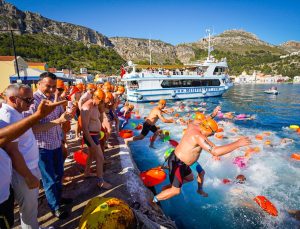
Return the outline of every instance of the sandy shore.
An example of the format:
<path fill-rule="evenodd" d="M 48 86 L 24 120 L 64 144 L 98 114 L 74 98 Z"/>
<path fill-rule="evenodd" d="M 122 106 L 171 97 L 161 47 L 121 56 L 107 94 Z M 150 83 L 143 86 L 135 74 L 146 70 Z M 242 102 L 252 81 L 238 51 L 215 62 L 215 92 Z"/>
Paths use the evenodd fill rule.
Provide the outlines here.
<path fill-rule="evenodd" d="M 104 173 L 104 178 L 109 182 L 115 186 L 112 189 L 107 191 L 101 190 L 97 187 L 95 178 L 84 179 L 83 174 L 83 168 L 74 161 L 65 163 L 65 175 L 73 177 L 72 181 L 69 182 L 63 186 L 63 196 L 73 198 L 73 204 L 66 206 L 70 213 L 69 217 L 64 220 L 60 220 L 52 216 L 45 197 L 43 189 L 40 190 L 39 201 L 39 212 L 38 219 L 42 227 L 53 226 L 56 228 L 78 228 L 80 219 L 86 205 L 91 198 L 98 196 L 119 198 L 125 201 L 134 210 L 137 220 L 137 224 L 136 228 L 162 228 L 161 226 L 168 228 L 176 228 L 175 223 L 165 216 L 160 209 L 155 209 L 149 205 L 148 200 L 153 197 L 152 193 L 143 185 L 139 177 L 139 172 L 131 156 L 130 149 L 124 143 L 123 139 L 119 137 L 114 133 L 111 139 L 111 143 L 114 147 L 110 149 L 106 149 L 104 154 L 105 158 Z M 72 140 L 68 140 L 68 149 L 71 159 L 73 152 L 81 149 L 81 141 Z M 20 228 L 20 223 L 19 218 L 18 207 L 16 204 L 15 213 L 15 228 Z M 86 145 L 83 150 L 87 152 Z"/>

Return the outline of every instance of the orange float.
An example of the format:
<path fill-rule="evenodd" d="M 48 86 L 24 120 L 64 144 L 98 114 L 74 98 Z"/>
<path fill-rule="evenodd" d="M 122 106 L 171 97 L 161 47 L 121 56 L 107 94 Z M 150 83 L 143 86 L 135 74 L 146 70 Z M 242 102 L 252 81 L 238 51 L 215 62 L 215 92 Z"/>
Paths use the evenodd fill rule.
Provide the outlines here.
<path fill-rule="evenodd" d="M 181 115 L 177 113 L 173 116 L 178 117 Z"/>
<path fill-rule="evenodd" d="M 138 124 L 135 129 L 137 130 L 141 130 L 143 127 L 143 125 L 142 124 Z"/>
<path fill-rule="evenodd" d="M 140 173 L 140 177 L 142 180 L 145 186 L 150 187 L 156 186 L 157 185 L 163 182 L 166 178 L 166 174 L 164 170 L 163 170 L 160 165 L 159 167 L 153 168 L 146 171 Z"/>
<path fill-rule="evenodd" d="M 77 163 L 83 166 L 86 166 L 86 163 L 88 155 L 87 154 L 82 151 L 84 150 L 81 150 L 74 152 L 73 157 L 76 162 Z"/>
<path fill-rule="evenodd" d="M 263 140 L 263 136 L 261 135 L 256 135 L 255 138 L 257 140 Z"/>
<path fill-rule="evenodd" d="M 298 132 L 300 135 L 300 128 L 298 128 L 297 130 L 297 134 Z"/>
<path fill-rule="evenodd" d="M 217 133 L 213 136 L 216 138 L 220 140 L 223 139 L 224 135 L 219 133 Z"/>
<path fill-rule="evenodd" d="M 119 133 L 120 137 L 125 138 L 123 139 L 128 138 L 129 138 L 133 136 L 133 131 L 132 130 L 128 130 L 124 129 L 126 130 L 121 130 Z"/>
<path fill-rule="evenodd" d="M 255 202 L 265 211 L 269 214 L 273 216 L 278 216 L 278 212 L 275 206 L 264 196 L 256 196 L 254 199 Z"/>
<path fill-rule="evenodd" d="M 291 155 L 291 157 L 292 159 L 300 161 L 300 154 L 295 153 Z"/>
<path fill-rule="evenodd" d="M 270 140 L 266 140 L 265 143 L 265 145 L 271 145 L 271 141 Z"/>
<path fill-rule="evenodd" d="M 225 130 L 222 128 L 217 128 L 219 129 L 215 132 L 219 132 L 217 133 L 222 132 Z"/>

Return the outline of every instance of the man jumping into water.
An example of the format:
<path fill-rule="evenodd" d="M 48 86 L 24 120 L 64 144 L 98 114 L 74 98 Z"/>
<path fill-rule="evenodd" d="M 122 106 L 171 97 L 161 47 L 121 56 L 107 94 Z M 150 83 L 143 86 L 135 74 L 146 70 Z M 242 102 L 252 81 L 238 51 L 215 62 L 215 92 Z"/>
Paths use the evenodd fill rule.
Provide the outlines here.
<path fill-rule="evenodd" d="M 158 120 L 159 119 L 165 123 L 172 123 L 174 122 L 173 119 L 165 119 L 162 114 L 164 109 L 166 105 L 166 101 L 164 100 L 160 100 L 157 107 L 153 108 L 143 124 L 143 128 L 140 134 L 140 135 L 125 139 L 125 143 L 128 144 L 129 142 L 141 140 L 149 133 L 149 131 L 153 132 L 154 134 L 151 138 L 149 147 L 154 148 L 154 142 L 157 137 L 159 134 L 158 128 L 155 125 Z"/>
<path fill-rule="evenodd" d="M 179 144 L 176 148 L 174 153 L 172 153 L 168 159 L 168 164 L 170 171 L 169 177 L 171 185 L 165 189 L 160 193 L 154 197 L 153 202 L 156 203 L 159 201 L 168 199 L 176 195 L 180 194 L 182 185 L 187 182 L 191 182 L 194 178 L 190 167 L 192 165 L 197 161 L 200 156 L 202 149 L 210 153 L 214 156 L 221 156 L 229 153 L 238 148 L 252 144 L 248 137 L 242 137 L 238 140 L 232 143 L 226 145 L 220 146 L 215 145 L 206 138 L 212 136 L 218 129 L 218 124 L 212 119 L 206 119 L 202 121 L 201 120 L 201 124 L 191 123 L 188 127 Z M 204 197 L 208 195 L 202 190 L 203 182 L 203 177 L 198 176 L 198 188 L 197 192 Z M 197 168 L 197 172 L 201 174 L 202 167 L 198 163 Z"/>

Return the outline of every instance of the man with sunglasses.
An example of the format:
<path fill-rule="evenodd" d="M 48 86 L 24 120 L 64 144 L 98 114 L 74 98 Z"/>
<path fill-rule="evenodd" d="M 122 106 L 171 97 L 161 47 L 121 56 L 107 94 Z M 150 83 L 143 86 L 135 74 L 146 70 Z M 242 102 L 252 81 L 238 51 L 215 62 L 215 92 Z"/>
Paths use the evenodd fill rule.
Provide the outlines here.
<path fill-rule="evenodd" d="M 150 113 L 143 124 L 143 128 L 140 134 L 140 135 L 125 139 L 125 143 L 128 144 L 129 142 L 141 140 L 145 138 L 145 137 L 149 132 L 150 131 L 154 133 L 152 137 L 150 139 L 150 146 L 148 147 L 154 148 L 154 143 L 156 139 L 159 134 L 158 128 L 155 126 L 156 122 L 160 119 L 162 122 L 167 123 L 172 123 L 175 121 L 172 119 L 167 119 L 163 117 L 163 110 L 166 106 L 166 101 L 162 99 L 158 101 L 158 106 L 152 109 Z"/>
<path fill-rule="evenodd" d="M 241 147 L 246 146 L 251 144 L 250 138 L 246 137 L 242 137 L 238 140 L 232 143 L 221 146 L 217 146 L 207 139 L 211 136 L 218 130 L 218 125 L 216 121 L 210 118 L 206 118 L 204 119 L 199 119 L 190 124 L 184 134 L 180 142 L 173 153 L 172 153 L 168 159 L 169 173 L 169 177 L 171 184 L 160 193 L 154 197 L 152 202 L 156 203 L 159 201 L 168 199 L 176 195 L 180 194 L 182 185 L 187 182 L 191 182 L 194 178 L 190 166 L 194 164 L 199 159 L 202 149 L 208 152 L 214 156 L 221 156 L 229 153 Z M 202 189 L 203 184 L 203 180 L 198 175 L 198 188 L 197 192 L 203 196 L 208 196 Z M 202 167 L 197 165 L 196 169 L 197 169 L 198 174 L 201 173 Z"/>
<path fill-rule="evenodd" d="M 12 164 L 14 169 L 12 175 L 12 185 L 15 197 L 20 207 L 20 216 L 22 228 L 40 228 L 37 220 L 38 208 L 39 180 L 41 176 L 38 165 L 39 159 L 39 152 L 35 137 L 33 133 L 32 129 L 28 129 L 23 135 L 11 142 L 5 145 L 4 149 L 8 154 L 12 160 Z M 0 110 L 0 127 L 2 128 L 17 122 L 23 119 L 22 112 L 29 110 L 30 107 L 34 100 L 32 91 L 29 86 L 20 84 L 14 84 L 7 87 L 6 92 L 5 92 L 7 100 Z"/>

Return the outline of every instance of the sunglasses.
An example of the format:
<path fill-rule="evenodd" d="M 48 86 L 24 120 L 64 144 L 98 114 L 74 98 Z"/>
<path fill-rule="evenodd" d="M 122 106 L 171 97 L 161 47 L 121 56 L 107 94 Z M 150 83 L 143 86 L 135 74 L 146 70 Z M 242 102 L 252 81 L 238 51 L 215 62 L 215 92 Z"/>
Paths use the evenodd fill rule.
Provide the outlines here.
<path fill-rule="evenodd" d="M 34 98 L 33 97 L 29 98 L 25 98 L 19 97 L 17 95 L 17 98 L 21 99 L 23 101 L 28 104 L 32 104 L 34 102 Z"/>

